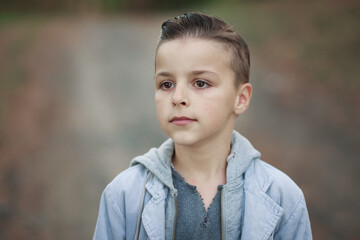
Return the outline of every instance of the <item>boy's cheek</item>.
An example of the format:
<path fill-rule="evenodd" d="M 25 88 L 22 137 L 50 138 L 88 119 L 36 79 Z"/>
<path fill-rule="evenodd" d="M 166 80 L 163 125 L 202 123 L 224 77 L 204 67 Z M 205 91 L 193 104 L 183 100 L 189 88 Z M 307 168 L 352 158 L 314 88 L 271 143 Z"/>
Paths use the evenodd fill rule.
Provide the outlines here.
<path fill-rule="evenodd" d="M 155 103 L 157 108 L 159 104 L 160 105 L 161 105 L 163 101 L 163 99 L 160 95 L 159 97 L 159 94 L 155 94 Z"/>
<path fill-rule="evenodd" d="M 163 110 L 163 109 L 165 106 L 165 101 L 161 99 L 155 99 L 155 106 L 157 111 L 159 111 Z"/>
<path fill-rule="evenodd" d="M 155 101 L 158 102 L 166 100 L 167 95 L 166 92 L 158 90 L 156 90 L 155 93 Z"/>

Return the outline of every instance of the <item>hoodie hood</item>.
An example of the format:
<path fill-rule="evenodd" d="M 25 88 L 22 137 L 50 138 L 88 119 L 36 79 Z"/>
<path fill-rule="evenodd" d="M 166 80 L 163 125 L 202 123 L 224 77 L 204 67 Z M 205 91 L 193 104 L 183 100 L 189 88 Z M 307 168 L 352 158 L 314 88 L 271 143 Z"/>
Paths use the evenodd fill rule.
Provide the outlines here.
<path fill-rule="evenodd" d="M 156 176 L 163 184 L 169 188 L 171 192 L 176 192 L 176 191 L 173 185 L 171 167 L 172 156 L 174 152 L 174 144 L 173 140 L 169 138 L 158 148 L 151 148 L 146 154 L 136 157 L 132 160 L 130 165 L 133 166 L 138 164 L 142 165 Z M 227 170 L 227 177 L 226 185 L 232 185 L 236 183 L 238 184 L 243 178 L 244 173 L 250 164 L 252 160 L 260 158 L 260 154 L 251 144 L 246 138 L 234 130 L 232 134 L 231 145 L 231 152 L 227 158 L 228 163 Z"/>

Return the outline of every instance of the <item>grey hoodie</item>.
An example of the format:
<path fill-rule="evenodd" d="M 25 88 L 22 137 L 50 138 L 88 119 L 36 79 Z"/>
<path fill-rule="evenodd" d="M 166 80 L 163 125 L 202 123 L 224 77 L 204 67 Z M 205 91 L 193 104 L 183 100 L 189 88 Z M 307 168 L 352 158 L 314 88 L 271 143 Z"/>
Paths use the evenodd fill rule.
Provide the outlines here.
<path fill-rule="evenodd" d="M 249 141 L 234 130 L 231 142 L 231 152 L 227 159 L 228 163 L 226 184 L 222 188 L 221 205 L 222 239 L 277 239 L 312 239 L 309 219 L 303 193 L 290 178 L 280 171 L 260 160 L 260 153 L 251 145 Z M 93 239 L 173 239 L 176 226 L 176 197 L 177 191 L 172 184 L 171 165 L 171 160 L 174 150 L 173 140 L 169 139 L 158 148 L 153 148 L 147 153 L 132 160 L 131 167 L 118 175 L 104 190 L 101 200 L 98 219 Z"/>

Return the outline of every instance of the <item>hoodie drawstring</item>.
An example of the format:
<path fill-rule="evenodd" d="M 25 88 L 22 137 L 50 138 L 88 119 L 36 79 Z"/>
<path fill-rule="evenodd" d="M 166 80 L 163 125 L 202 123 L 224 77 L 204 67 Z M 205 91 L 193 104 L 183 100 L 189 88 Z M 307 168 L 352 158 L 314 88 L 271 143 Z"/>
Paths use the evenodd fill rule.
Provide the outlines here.
<path fill-rule="evenodd" d="M 135 235 L 134 240 L 138 240 L 139 238 L 140 228 L 141 218 L 144 202 L 146 189 L 145 187 L 147 182 L 152 174 L 153 173 L 149 171 L 149 172 L 146 178 L 143 189 L 141 197 L 139 209 L 138 213 L 137 224 L 136 231 Z"/>

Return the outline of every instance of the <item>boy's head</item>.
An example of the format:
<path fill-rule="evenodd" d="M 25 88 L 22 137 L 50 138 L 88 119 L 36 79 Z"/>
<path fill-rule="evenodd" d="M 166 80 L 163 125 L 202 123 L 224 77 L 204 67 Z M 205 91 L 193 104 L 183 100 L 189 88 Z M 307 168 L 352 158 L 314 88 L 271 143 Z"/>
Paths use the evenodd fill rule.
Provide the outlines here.
<path fill-rule="evenodd" d="M 248 47 L 246 43 L 241 36 L 240 36 L 225 22 L 218 18 L 199 13 L 186 13 L 184 14 L 164 22 L 161 27 L 161 32 L 158 47 L 164 42 L 177 39 L 196 38 L 216 41 L 217 42 L 225 46 L 231 52 L 230 67 L 235 72 L 235 86 L 237 87 L 241 84 L 249 82 L 250 60 L 250 55 Z"/>
<path fill-rule="evenodd" d="M 180 16 L 166 22 L 162 26 L 161 36 L 156 53 L 155 66 L 155 102 L 159 122 L 164 131 L 173 139 L 176 144 L 192 146 L 202 143 L 211 143 L 215 146 L 226 139 L 230 140 L 236 117 L 248 108 L 251 96 L 252 88 L 249 79 L 249 50 L 241 37 L 231 30 L 229 26 L 219 19 L 201 14 L 193 13 Z"/>

